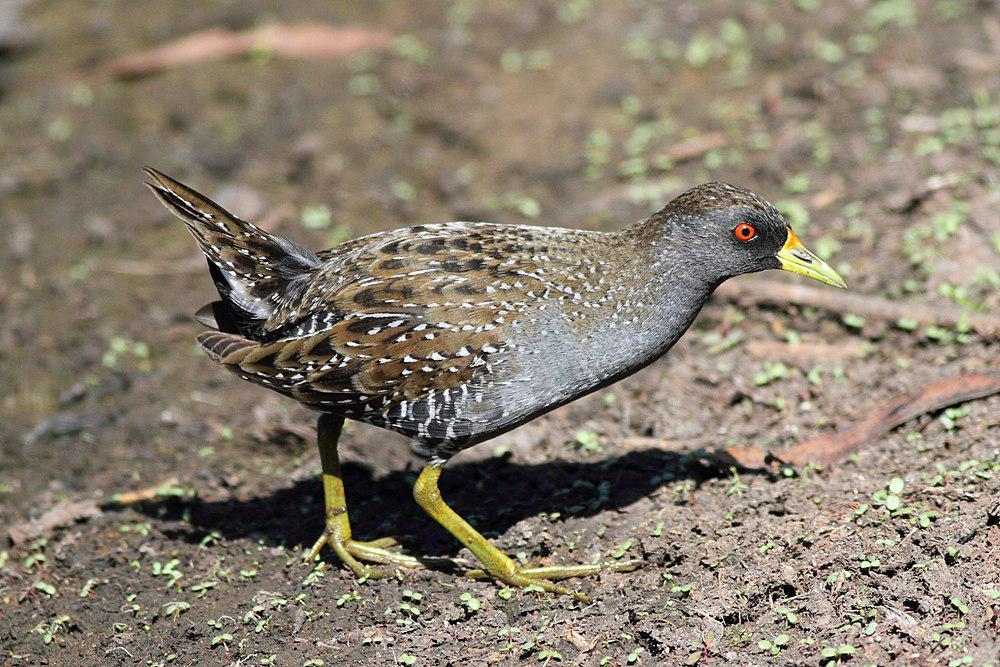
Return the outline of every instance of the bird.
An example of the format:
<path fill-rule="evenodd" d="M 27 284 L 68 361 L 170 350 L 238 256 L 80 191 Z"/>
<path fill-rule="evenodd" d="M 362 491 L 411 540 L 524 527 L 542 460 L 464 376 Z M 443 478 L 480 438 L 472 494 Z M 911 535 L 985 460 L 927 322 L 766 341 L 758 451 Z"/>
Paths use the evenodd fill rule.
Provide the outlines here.
<path fill-rule="evenodd" d="M 305 556 L 316 560 L 325 545 L 359 578 L 387 576 L 401 568 L 422 568 L 426 561 L 402 552 L 395 539 L 355 540 L 351 530 L 337 445 L 346 418 L 403 434 L 426 460 L 412 490 L 416 503 L 469 550 L 482 565 L 466 574 L 588 600 L 584 594 L 556 582 L 569 578 L 637 568 L 641 561 L 531 567 L 517 564 L 446 504 L 437 485 L 445 465 L 454 454 L 502 434 L 550 411 L 629 376 L 663 356 L 689 328 L 715 288 L 728 278 L 769 269 L 784 269 L 842 289 L 846 282 L 824 261 L 806 249 L 777 208 L 747 188 L 719 182 L 704 183 L 682 193 L 653 214 L 617 231 L 470 222 L 423 224 L 365 235 L 317 253 L 239 218 L 195 190 L 148 166 L 146 184 L 164 205 L 187 226 L 204 255 L 219 297 L 194 315 L 207 328 L 196 340 L 209 358 L 245 380 L 283 394 L 318 412 L 317 435 L 324 492 L 325 528 Z"/>

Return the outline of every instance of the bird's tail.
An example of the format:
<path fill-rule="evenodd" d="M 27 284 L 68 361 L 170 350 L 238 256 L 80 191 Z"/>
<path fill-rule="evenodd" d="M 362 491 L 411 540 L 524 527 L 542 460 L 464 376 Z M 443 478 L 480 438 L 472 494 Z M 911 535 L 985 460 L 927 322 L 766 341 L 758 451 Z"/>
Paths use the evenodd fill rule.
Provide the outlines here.
<path fill-rule="evenodd" d="M 165 206 L 185 223 L 208 260 L 210 270 L 222 300 L 205 307 L 199 313 L 201 321 L 225 332 L 238 333 L 250 338 L 259 338 L 263 326 L 283 298 L 288 298 L 291 283 L 311 272 L 321 262 L 314 254 L 288 240 L 270 233 L 251 223 L 241 220 L 198 192 L 148 166 L 144 171 L 150 179 L 147 184 Z"/>

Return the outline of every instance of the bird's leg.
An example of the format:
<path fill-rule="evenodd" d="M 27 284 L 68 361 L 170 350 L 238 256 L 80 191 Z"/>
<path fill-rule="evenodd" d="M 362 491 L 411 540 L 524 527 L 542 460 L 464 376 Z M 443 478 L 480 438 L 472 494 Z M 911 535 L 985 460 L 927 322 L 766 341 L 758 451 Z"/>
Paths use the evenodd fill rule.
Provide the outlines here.
<path fill-rule="evenodd" d="M 583 594 L 553 583 L 552 581 L 578 576 L 592 575 L 604 571 L 620 571 L 633 569 L 639 565 L 638 560 L 607 565 L 595 564 L 560 566 L 530 567 L 522 568 L 493 545 L 447 505 L 442 498 L 438 485 L 441 470 L 440 466 L 428 465 L 423 469 L 414 486 L 414 496 L 417 502 L 426 512 L 460 541 L 483 563 L 483 570 L 474 570 L 468 574 L 474 576 L 487 574 L 511 586 L 523 587 L 534 585 L 553 593 L 570 595 L 583 602 L 590 602 Z"/>
<path fill-rule="evenodd" d="M 415 558 L 389 550 L 397 544 L 393 538 L 383 538 L 367 542 L 355 541 L 352 537 L 337 447 L 344 422 L 343 416 L 323 414 L 319 419 L 317 431 L 321 462 L 325 502 L 326 526 L 322 534 L 306 555 L 306 560 L 316 560 L 325 543 L 331 547 L 342 562 L 346 565 L 359 577 L 379 578 L 388 575 L 389 571 L 373 570 L 359 560 L 410 568 L 423 568 L 422 564 Z"/>

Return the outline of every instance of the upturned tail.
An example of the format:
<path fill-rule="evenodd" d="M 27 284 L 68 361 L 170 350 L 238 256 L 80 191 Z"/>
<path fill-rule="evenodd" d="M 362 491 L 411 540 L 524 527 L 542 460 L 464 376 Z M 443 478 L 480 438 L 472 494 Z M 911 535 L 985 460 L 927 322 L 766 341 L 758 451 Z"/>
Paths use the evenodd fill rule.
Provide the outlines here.
<path fill-rule="evenodd" d="M 204 324 L 225 333 L 235 333 L 253 340 L 262 338 L 266 322 L 284 300 L 290 298 L 321 261 L 313 253 L 284 238 L 272 234 L 251 223 L 241 220 L 198 192 L 154 169 L 147 167 L 143 170 L 151 180 L 147 184 L 165 206 L 185 223 L 208 260 L 210 271 L 222 300 L 205 306 L 195 315 Z"/>

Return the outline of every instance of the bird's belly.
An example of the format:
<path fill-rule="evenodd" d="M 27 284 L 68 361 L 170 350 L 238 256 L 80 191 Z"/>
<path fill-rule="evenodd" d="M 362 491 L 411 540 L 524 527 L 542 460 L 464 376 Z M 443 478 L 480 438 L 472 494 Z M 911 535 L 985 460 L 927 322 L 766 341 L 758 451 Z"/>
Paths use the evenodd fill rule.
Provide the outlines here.
<path fill-rule="evenodd" d="M 539 416 L 634 373 L 664 354 L 684 331 L 685 327 L 672 329 L 677 333 L 666 338 L 651 337 L 648 345 L 634 345 L 626 349 L 611 343 L 612 334 L 584 343 L 562 336 L 542 336 L 493 361 L 490 372 L 477 377 L 467 385 L 447 392 L 437 392 L 385 411 L 375 411 L 349 416 L 405 435 L 416 441 L 431 458 L 446 459 L 459 451 L 502 434 Z"/>
<path fill-rule="evenodd" d="M 545 413 L 613 383 L 645 367 L 667 352 L 692 324 L 704 300 L 698 299 L 675 299 L 673 308 L 659 310 L 659 316 L 641 322 L 631 319 L 605 321 L 601 327 L 583 330 L 575 323 L 553 317 L 533 330 L 521 330 L 501 353 L 491 356 L 482 372 L 460 387 L 430 393 L 417 399 L 347 416 L 407 435 L 422 446 L 432 458 L 446 459 L 458 451 L 500 435 Z"/>

